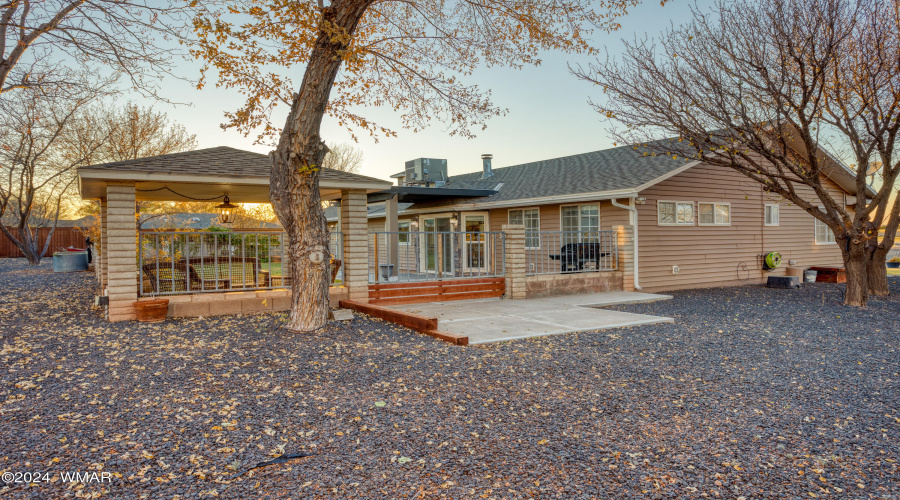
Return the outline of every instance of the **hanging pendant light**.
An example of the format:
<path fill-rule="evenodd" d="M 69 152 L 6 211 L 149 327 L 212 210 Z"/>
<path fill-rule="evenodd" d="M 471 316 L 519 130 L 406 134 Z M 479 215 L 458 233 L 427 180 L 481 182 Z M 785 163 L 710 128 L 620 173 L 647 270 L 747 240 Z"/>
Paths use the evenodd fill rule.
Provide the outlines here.
<path fill-rule="evenodd" d="M 216 209 L 219 215 L 219 222 L 225 224 L 229 224 L 234 222 L 234 213 L 237 206 L 230 203 L 230 200 L 226 192 L 224 198 L 223 203 L 217 206 Z"/>

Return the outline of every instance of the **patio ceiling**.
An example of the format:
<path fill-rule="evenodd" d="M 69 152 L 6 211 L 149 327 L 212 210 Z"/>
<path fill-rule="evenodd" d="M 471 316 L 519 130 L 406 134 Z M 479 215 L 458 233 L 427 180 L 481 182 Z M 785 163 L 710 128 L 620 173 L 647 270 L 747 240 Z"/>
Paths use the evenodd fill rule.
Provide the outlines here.
<path fill-rule="evenodd" d="M 78 168 L 79 191 L 83 199 L 93 199 L 105 197 L 107 184 L 111 182 L 135 182 L 137 200 L 158 201 L 197 201 L 191 199 L 209 199 L 227 193 L 233 203 L 269 203 L 269 182 L 271 161 L 267 155 L 225 147 L 205 149 Z M 325 168 L 320 175 L 320 190 L 322 198 L 328 200 L 341 198 L 341 190 L 360 189 L 369 193 L 383 190 L 391 186 L 390 182 L 370 177 Z"/>

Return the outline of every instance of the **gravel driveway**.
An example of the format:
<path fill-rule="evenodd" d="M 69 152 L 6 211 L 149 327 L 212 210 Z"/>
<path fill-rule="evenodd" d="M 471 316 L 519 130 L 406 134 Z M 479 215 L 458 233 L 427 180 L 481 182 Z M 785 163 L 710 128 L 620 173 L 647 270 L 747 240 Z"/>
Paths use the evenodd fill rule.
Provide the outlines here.
<path fill-rule="evenodd" d="M 900 278 L 891 278 L 895 295 L 861 310 L 842 307 L 839 287 L 820 283 L 795 291 L 747 287 L 676 292 L 673 300 L 617 309 L 676 318 L 676 323 L 550 337 L 475 347 L 456 347 L 380 321 L 359 318 L 307 337 L 282 331 L 282 314 L 171 321 L 156 325 L 105 323 L 90 305 L 93 281 L 88 273 L 53 275 L 48 263 L 32 270 L 21 260 L 2 259 L 0 271 L 0 472 L 41 472 L 39 482 L 0 485 L 2 498 L 350 498 L 373 499 L 416 498 L 900 498 L 900 419 Z M 109 472 L 105 483 L 62 481 L 61 472 Z M 307 453 L 311 456 L 249 470 L 281 453 Z"/>

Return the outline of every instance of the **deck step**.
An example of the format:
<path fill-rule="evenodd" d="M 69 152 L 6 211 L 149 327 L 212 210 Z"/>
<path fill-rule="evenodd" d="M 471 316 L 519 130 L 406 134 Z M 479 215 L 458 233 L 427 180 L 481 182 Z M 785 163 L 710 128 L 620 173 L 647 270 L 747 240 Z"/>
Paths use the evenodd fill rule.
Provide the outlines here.
<path fill-rule="evenodd" d="M 407 327 L 416 331 L 456 345 L 468 345 L 468 337 L 438 330 L 438 322 L 437 318 L 423 316 L 416 314 L 351 300 L 341 300 L 340 306 L 347 309 L 352 309 L 356 311 Z"/>

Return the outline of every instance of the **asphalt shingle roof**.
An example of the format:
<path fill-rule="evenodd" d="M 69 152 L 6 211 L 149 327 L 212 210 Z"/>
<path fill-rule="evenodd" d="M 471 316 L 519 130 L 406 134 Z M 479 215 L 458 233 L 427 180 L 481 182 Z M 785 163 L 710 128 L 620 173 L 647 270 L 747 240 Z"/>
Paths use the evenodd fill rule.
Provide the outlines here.
<path fill-rule="evenodd" d="M 112 171 L 135 171 L 177 174 L 242 176 L 251 177 L 269 177 L 271 169 L 271 161 L 267 155 L 224 146 L 216 147 L 130 160 L 93 165 L 81 168 L 88 169 L 104 169 Z M 385 182 L 384 180 L 352 173 L 329 169 L 323 169 L 320 179 L 329 181 L 364 182 Z"/>
<path fill-rule="evenodd" d="M 683 158 L 674 159 L 667 156 L 645 156 L 628 145 L 616 148 L 493 169 L 494 176 L 482 180 L 482 172 L 453 175 L 445 186 L 449 188 L 494 189 L 502 183 L 497 194 L 485 198 L 469 199 L 470 203 L 492 202 L 573 194 L 634 189 L 691 162 Z M 415 207 L 426 206 L 422 202 Z"/>

